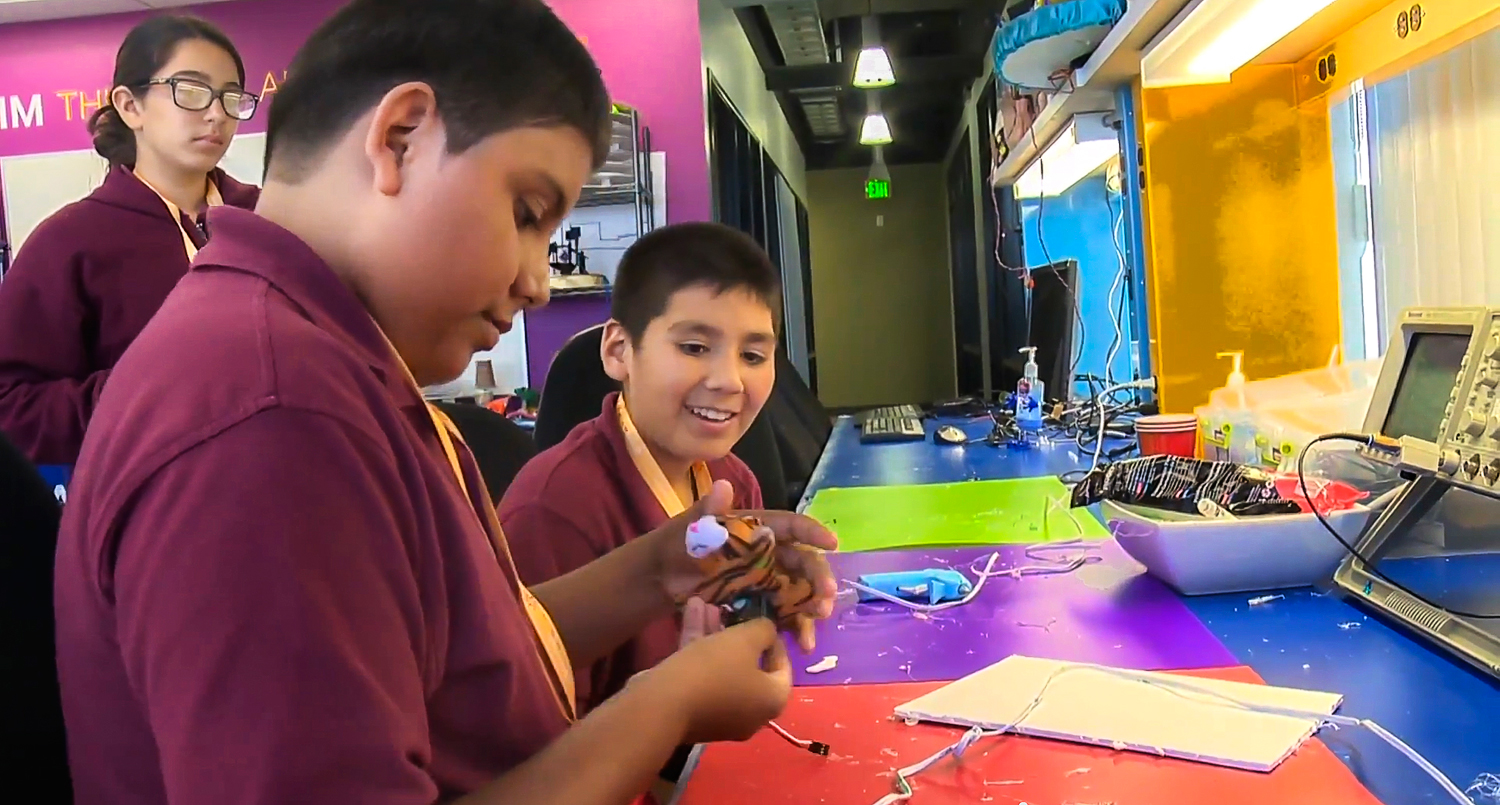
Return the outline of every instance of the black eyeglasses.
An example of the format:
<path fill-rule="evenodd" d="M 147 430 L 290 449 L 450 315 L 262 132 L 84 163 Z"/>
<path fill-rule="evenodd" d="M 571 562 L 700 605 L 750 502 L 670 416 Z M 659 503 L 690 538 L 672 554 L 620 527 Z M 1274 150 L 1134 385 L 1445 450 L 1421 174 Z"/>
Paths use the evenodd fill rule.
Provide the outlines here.
<path fill-rule="evenodd" d="M 197 112 L 207 110 L 217 99 L 228 116 L 242 121 L 250 119 L 258 107 L 260 97 L 240 88 L 213 89 L 210 85 L 195 79 L 174 77 L 152 79 L 146 82 L 147 86 L 166 85 L 171 87 L 174 103 L 184 110 Z"/>

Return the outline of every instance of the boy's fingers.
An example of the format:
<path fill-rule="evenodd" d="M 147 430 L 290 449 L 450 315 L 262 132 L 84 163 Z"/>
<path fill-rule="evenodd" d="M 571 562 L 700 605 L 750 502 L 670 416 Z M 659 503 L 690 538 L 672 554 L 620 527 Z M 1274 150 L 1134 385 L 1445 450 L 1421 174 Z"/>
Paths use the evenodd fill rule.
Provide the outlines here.
<path fill-rule="evenodd" d="M 763 655 L 762 666 L 766 673 L 777 674 L 783 671 L 790 675 L 790 661 L 785 646 L 780 639 L 773 639 Z"/>
<path fill-rule="evenodd" d="M 743 636 L 748 647 L 758 655 L 762 654 L 770 650 L 774 644 L 780 643 L 776 626 L 771 620 L 764 618 L 755 618 L 730 628 L 735 632 Z"/>
<path fill-rule="evenodd" d="M 732 485 L 728 480 L 719 479 L 714 481 L 708 493 L 699 500 L 687 511 L 682 519 L 686 522 L 690 523 L 706 516 L 716 516 L 728 514 L 733 503 L 734 490 Z"/>
<path fill-rule="evenodd" d="M 782 565 L 793 575 L 807 579 L 813 586 L 814 599 L 808 605 L 803 607 L 803 611 L 816 618 L 826 618 L 832 615 L 837 594 L 837 581 L 826 556 L 821 552 L 792 545 L 781 548 L 780 555 Z"/>
<path fill-rule="evenodd" d="M 838 540 L 832 532 L 816 520 L 805 515 L 783 511 L 760 511 L 743 513 L 759 519 L 772 530 L 779 542 L 796 544 L 827 551 L 837 550 Z"/>
<path fill-rule="evenodd" d="M 776 699 L 779 703 L 776 709 L 778 713 L 785 705 L 785 696 L 792 686 L 793 680 L 793 673 L 791 664 L 784 644 L 778 639 L 762 659 L 762 668 L 767 677 L 774 685 L 773 689 L 776 694 Z"/>
<path fill-rule="evenodd" d="M 798 616 L 795 620 L 795 629 L 799 648 L 805 653 L 811 653 L 816 646 L 815 622 L 807 616 Z"/>
<path fill-rule="evenodd" d="M 688 600 L 683 610 L 680 646 L 685 646 L 695 640 L 704 636 L 710 632 L 705 615 L 706 605 L 701 599 L 695 597 Z"/>

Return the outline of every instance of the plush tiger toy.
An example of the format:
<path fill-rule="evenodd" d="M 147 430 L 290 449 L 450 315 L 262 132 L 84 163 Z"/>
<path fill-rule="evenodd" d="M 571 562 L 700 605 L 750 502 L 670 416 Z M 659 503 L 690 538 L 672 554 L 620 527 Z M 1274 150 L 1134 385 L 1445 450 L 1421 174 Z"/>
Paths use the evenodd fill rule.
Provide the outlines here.
<path fill-rule="evenodd" d="M 775 535 L 754 517 L 726 516 L 704 518 L 690 525 L 687 536 L 687 551 L 698 560 L 706 578 L 688 597 L 698 597 L 710 604 L 737 610 L 749 605 L 765 605 L 765 614 L 784 628 L 791 626 L 800 608 L 815 597 L 812 585 L 807 579 L 791 577 L 777 561 Z"/>

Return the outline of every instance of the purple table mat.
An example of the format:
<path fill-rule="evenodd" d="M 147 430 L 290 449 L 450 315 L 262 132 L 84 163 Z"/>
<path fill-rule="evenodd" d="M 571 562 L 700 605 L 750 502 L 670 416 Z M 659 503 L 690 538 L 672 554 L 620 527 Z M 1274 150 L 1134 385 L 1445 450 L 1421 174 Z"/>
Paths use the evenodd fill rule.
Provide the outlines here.
<path fill-rule="evenodd" d="M 1112 540 L 1090 543 L 1088 550 L 1103 559 L 1066 574 L 990 578 L 977 598 L 962 606 L 924 616 L 887 602 L 858 603 L 853 593 L 841 595 L 834 616 L 818 624 L 817 647 L 810 656 L 791 648 L 796 684 L 803 686 L 956 680 L 1015 654 L 1152 671 L 1234 666 L 1238 661 L 1171 590 L 1149 575 Z M 853 580 L 861 574 L 951 566 L 974 578 L 971 562 L 980 570 L 990 553 L 1000 553 L 995 569 L 1039 564 L 1025 556 L 1026 545 L 830 554 L 836 578 Z M 837 668 L 813 675 L 804 670 L 828 655 L 838 655 Z M 1047 552 L 1050 558 L 1085 550 L 1081 547 Z"/>

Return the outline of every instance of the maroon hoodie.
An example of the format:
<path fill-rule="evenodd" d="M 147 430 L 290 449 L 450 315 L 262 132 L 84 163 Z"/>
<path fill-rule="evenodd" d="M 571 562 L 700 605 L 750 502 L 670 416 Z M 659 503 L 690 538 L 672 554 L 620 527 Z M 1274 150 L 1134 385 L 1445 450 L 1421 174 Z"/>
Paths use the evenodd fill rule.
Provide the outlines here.
<path fill-rule="evenodd" d="M 72 464 L 77 460 L 85 429 L 107 374 L 189 268 L 182 232 L 160 197 L 124 167 L 115 167 L 93 194 L 58 211 L 34 229 L 0 284 L 0 429 L 37 464 Z M 236 182 L 218 169 L 211 175 L 227 205 L 253 210 L 259 194 L 258 188 Z M 188 232 L 198 238 L 200 231 L 192 220 L 184 220 Z"/>

